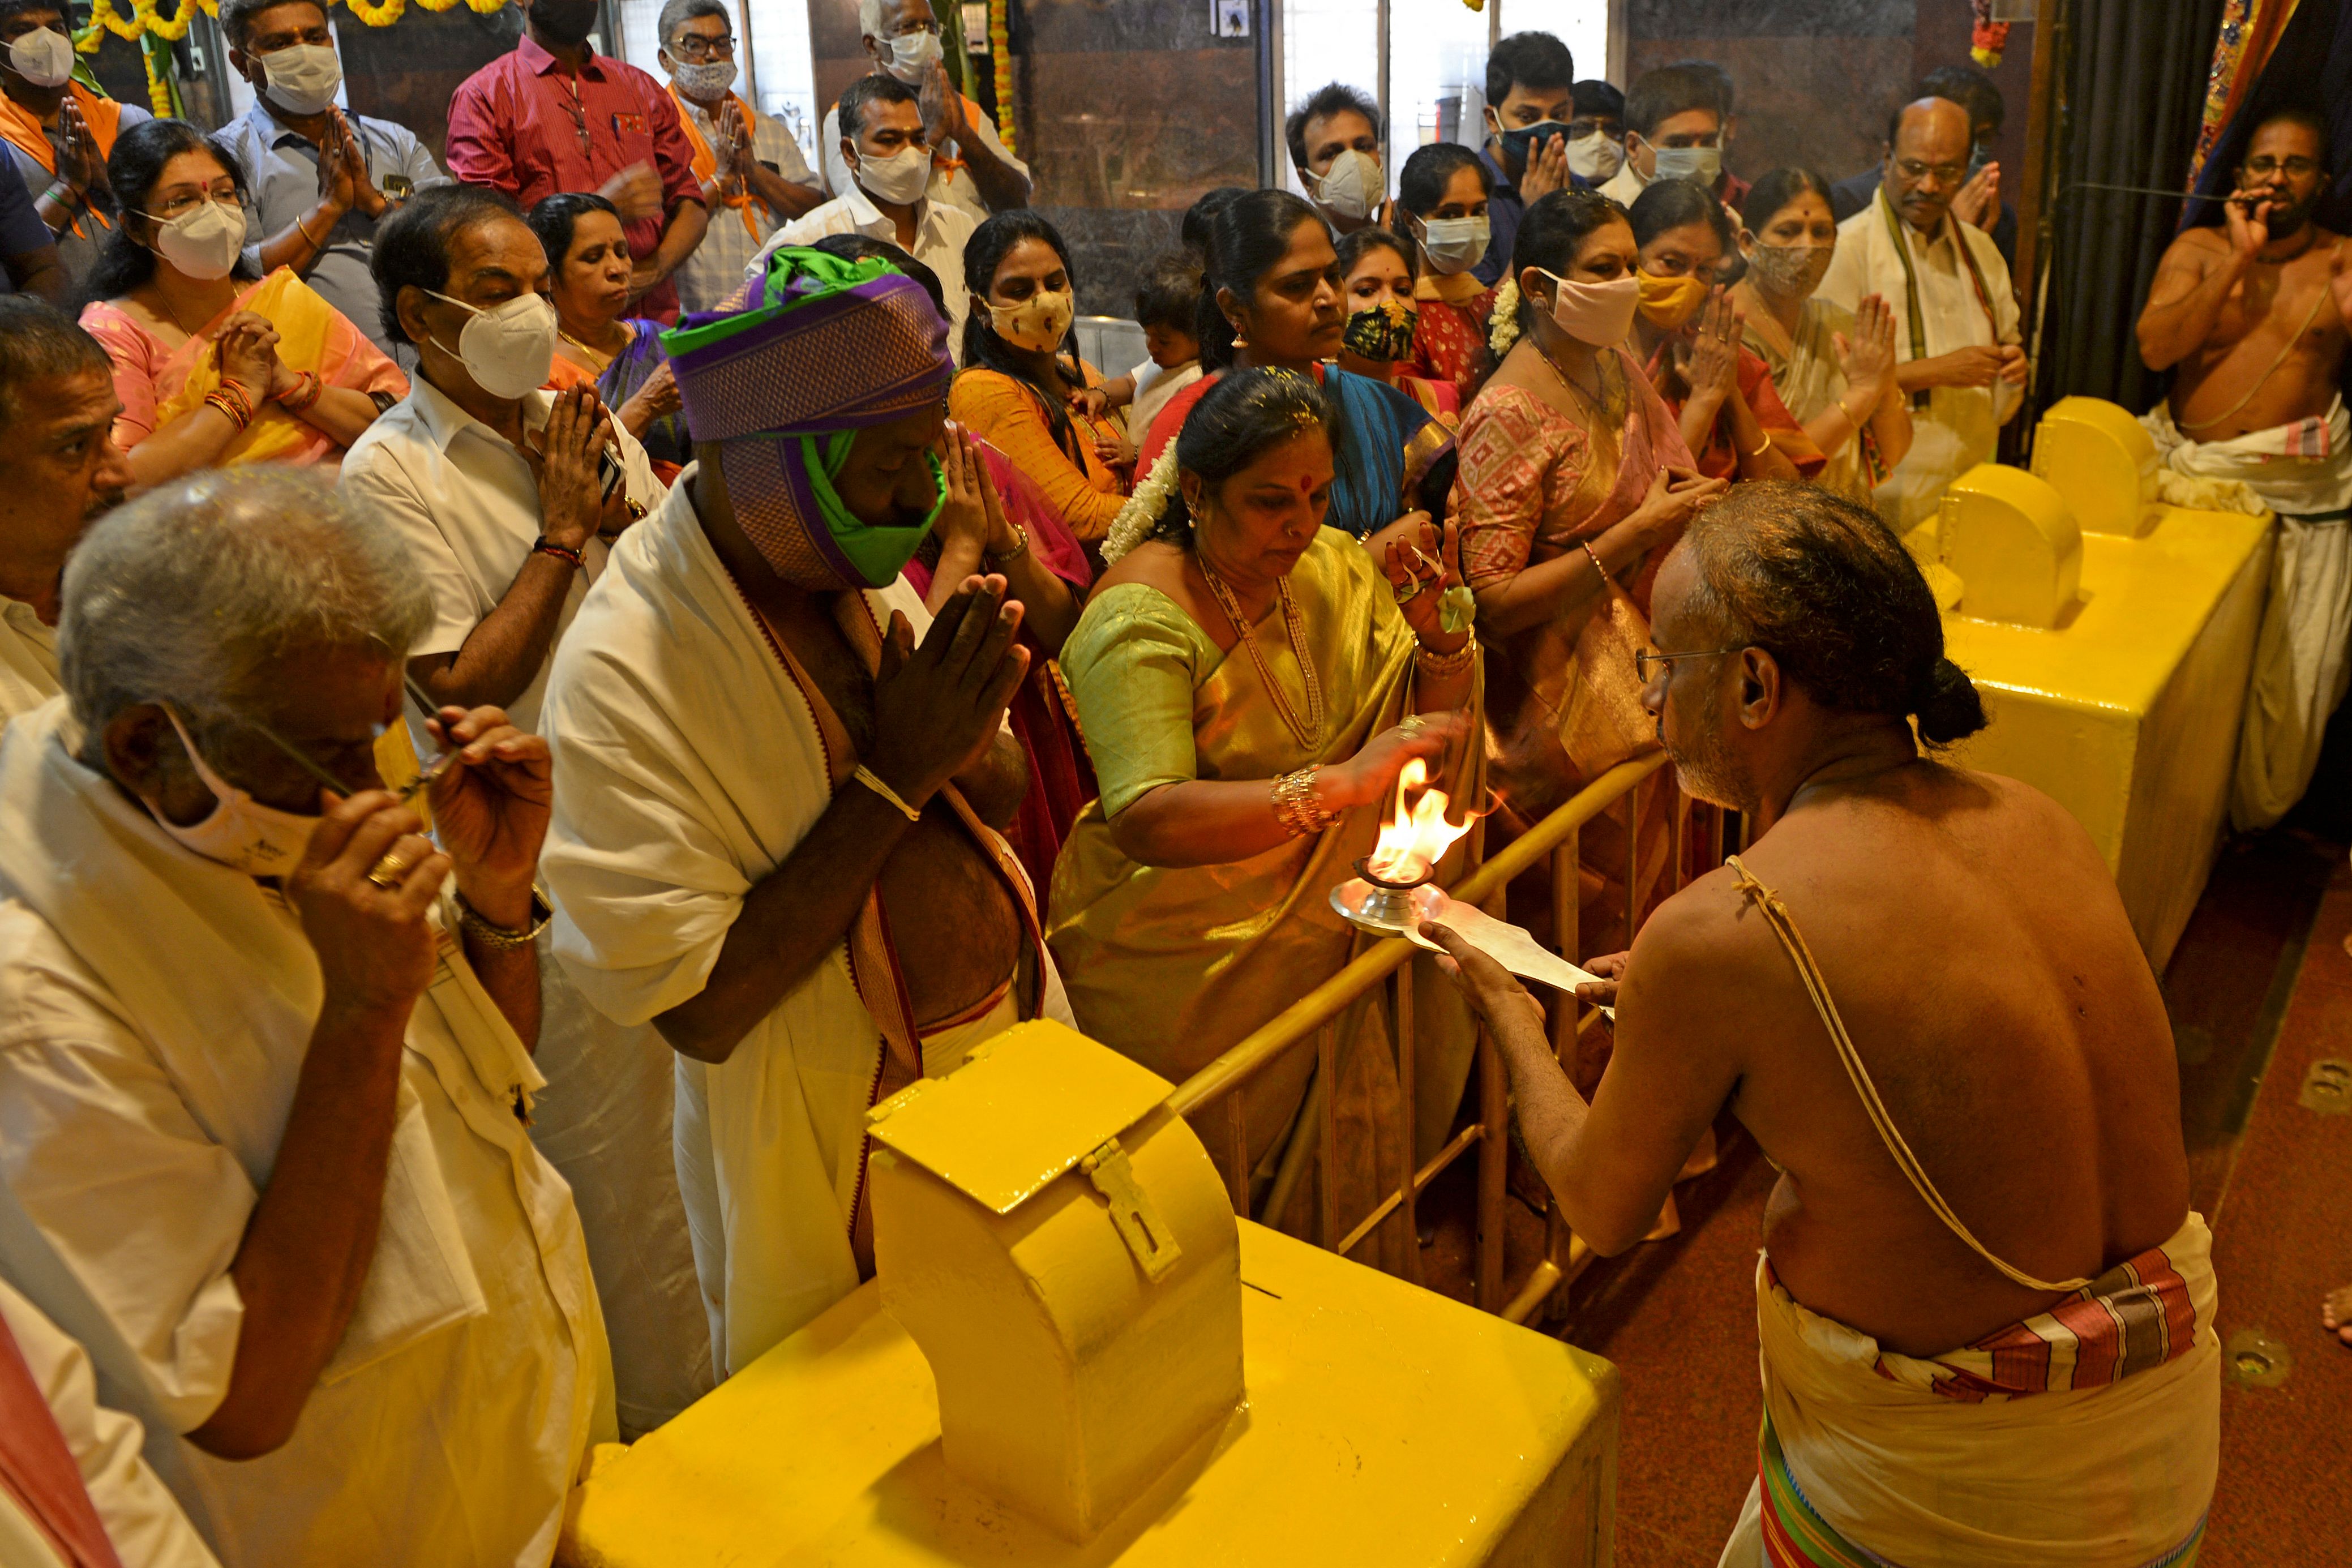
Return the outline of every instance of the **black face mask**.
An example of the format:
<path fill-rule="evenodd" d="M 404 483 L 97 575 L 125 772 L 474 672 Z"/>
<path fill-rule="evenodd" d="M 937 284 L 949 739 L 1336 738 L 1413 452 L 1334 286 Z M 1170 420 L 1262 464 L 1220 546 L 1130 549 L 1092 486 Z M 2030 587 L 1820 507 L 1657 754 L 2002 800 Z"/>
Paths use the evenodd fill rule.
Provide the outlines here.
<path fill-rule="evenodd" d="M 595 0 L 532 0 L 530 9 L 530 21 L 541 30 L 559 42 L 575 44 L 584 41 L 598 24 L 600 8 Z"/>
<path fill-rule="evenodd" d="M 1567 122 L 1548 121 L 1528 126 L 1502 131 L 1500 137 L 1507 163 L 1524 167 L 1538 142 L 1547 144 L 1553 136 L 1568 137 L 1570 128 Z"/>

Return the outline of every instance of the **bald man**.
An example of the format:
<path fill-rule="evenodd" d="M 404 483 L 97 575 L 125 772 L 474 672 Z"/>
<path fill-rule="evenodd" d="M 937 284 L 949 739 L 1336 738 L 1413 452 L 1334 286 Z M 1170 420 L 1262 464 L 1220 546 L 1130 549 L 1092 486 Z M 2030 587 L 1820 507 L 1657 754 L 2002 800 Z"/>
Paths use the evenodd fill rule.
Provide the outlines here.
<path fill-rule="evenodd" d="M 1951 216 L 1952 202 L 1968 179 L 1973 133 L 1967 110 L 1948 100 L 1928 97 L 1900 108 L 1890 121 L 1881 185 L 1872 203 L 1840 225 L 1836 255 L 1819 291 L 1821 298 L 1853 310 L 1866 294 L 1880 294 L 1896 312 L 1897 384 L 1911 398 L 1915 437 L 1911 450 L 1873 497 L 1880 516 L 1904 534 L 1932 520 L 1943 492 L 1954 478 L 1994 456 L 1999 430 L 2019 408 L 2028 367 L 2020 343 L 2019 311 L 2007 266 L 1990 235 Z"/>

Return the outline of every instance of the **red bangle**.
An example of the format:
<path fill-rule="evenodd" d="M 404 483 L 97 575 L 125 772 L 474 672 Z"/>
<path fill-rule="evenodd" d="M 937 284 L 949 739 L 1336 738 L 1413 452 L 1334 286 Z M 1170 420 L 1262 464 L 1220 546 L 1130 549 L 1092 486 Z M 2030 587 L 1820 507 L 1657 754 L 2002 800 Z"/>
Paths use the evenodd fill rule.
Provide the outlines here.
<path fill-rule="evenodd" d="M 280 406 L 289 413 L 298 415 L 310 409 L 323 394 L 323 380 L 314 373 L 306 370 L 298 373 L 298 386 L 292 396 L 279 398 Z"/>
<path fill-rule="evenodd" d="M 532 548 L 532 552 L 549 555 L 566 562 L 575 569 L 583 567 L 584 563 L 582 551 L 559 544 L 542 536 L 536 541 Z"/>

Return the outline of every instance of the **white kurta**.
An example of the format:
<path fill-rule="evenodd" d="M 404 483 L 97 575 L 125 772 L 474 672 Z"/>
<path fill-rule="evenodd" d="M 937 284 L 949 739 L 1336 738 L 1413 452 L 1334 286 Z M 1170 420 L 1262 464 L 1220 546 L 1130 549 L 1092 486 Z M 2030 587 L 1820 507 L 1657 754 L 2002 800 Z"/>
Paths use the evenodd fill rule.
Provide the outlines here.
<path fill-rule="evenodd" d="M 79 1469 L 85 1489 L 124 1568 L 219 1568 L 216 1562 L 162 1481 L 141 1457 L 142 1436 L 138 1421 L 100 1404 L 89 1358 L 77 1343 L 7 1283 L 0 1280 L 0 1313 Z M 37 1527 L 0 1490 L 0 1563 L 34 1568 L 59 1563 Z"/>
<path fill-rule="evenodd" d="M 941 201 L 928 198 L 919 204 L 915 217 L 915 242 L 909 253 L 939 278 L 946 308 L 950 355 L 961 365 L 964 322 L 971 299 L 962 266 L 963 252 L 978 224 L 968 212 Z M 764 275 L 768 258 L 780 247 L 806 247 L 822 238 L 853 232 L 896 246 L 898 237 L 894 221 L 879 211 L 862 188 L 852 183 L 844 193 L 780 228 L 747 266 L 746 278 Z"/>
<path fill-rule="evenodd" d="M 1817 294 L 1852 312 L 1864 295 L 1877 292 L 1893 311 L 1897 362 L 1936 357 L 1966 347 L 2019 342 L 2020 314 L 2006 264 L 1990 234 L 1948 216 L 1932 240 L 1904 221 L 1895 223 L 1918 279 L 1925 353 L 1915 354 L 1907 325 L 1906 277 L 1878 199 L 1839 225 L 1835 254 Z M 1931 388 L 1927 407 L 1912 409 L 1915 439 L 1905 458 L 1873 495 L 1875 507 L 1890 524 L 1906 532 L 1932 518 L 1950 480 L 1995 455 L 2001 421 L 2020 404 L 2023 389 L 1998 380 L 1991 387 Z M 1990 315 L 1957 247 L 1968 245 L 1990 296 Z"/>
<path fill-rule="evenodd" d="M 116 787 L 70 756 L 63 700 L 14 722 L 0 743 L 0 1178 L 126 1350 L 130 1364 L 108 1369 L 184 1435 L 207 1420 L 227 1392 L 245 1309 L 230 1269 L 269 1173 L 323 993 L 317 961 L 289 910 L 252 879 L 181 848 Z M 613 1436 L 608 1355 L 584 1246 L 567 1188 L 525 1136 L 514 1101 L 541 1080 L 461 956 L 450 956 L 410 1018 L 377 1247 L 353 1319 L 285 1446 L 258 1460 L 226 1463 L 182 1443 L 184 1501 L 236 1568 L 360 1563 L 485 1568 L 546 1563 L 590 1442 Z"/>
<path fill-rule="evenodd" d="M 556 952 L 583 993 L 617 1021 L 639 1025 L 700 993 L 748 893 L 778 868 L 830 805 L 833 793 L 824 751 L 807 702 L 762 636 L 694 513 L 689 468 L 660 511 L 625 534 L 553 664 L 546 705 L 555 775 L 554 816 L 541 867 L 557 905 Z M 716 1066 L 678 1058 L 677 1160 L 723 1373 L 740 1369 L 859 1283 L 848 1235 L 866 1112 L 881 1060 L 880 1032 L 855 988 L 845 945 L 839 945 Z M 880 625 L 899 610 L 920 637 L 930 618 L 904 579 L 866 596 Z"/>
<path fill-rule="evenodd" d="M 970 217 L 975 226 L 992 216 L 967 166 L 951 159 L 935 156 L 928 195 L 932 201 L 957 208 Z M 855 184 L 840 147 L 838 105 L 827 108 L 819 137 L 825 189 L 833 197 L 845 194 Z M 1031 169 L 1003 145 L 994 122 L 984 114 L 970 117 L 975 138 L 987 145 L 997 157 L 1027 178 Z M 950 141 L 944 151 L 952 155 L 957 146 Z"/>
<path fill-rule="evenodd" d="M 59 667 L 56 651 L 54 628 L 41 622 L 30 605 L 0 595 L 0 723 L 45 703 L 60 690 Z"/>

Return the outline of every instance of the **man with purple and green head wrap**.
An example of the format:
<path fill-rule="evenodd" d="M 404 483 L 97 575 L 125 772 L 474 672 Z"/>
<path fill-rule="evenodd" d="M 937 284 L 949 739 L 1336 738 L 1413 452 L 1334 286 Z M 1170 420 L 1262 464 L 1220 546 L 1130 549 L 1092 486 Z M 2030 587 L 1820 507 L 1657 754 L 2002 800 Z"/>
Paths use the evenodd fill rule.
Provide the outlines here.
<path fill-rule="evenodd" d="M 662 509 L 625 534 L 556 658 L 544 710 L 559 780 L 544 872 L 558 907 L 557 953 L 583 992 L 616 1021 L 652 1023 L 677 1053 L 677 1155 L 721 1373 L 740 1369 L 871 1274 L 863 1112 L 918 1075 L 948 1071 L 979 1041 L 1025 1017 L 1069 1016 L 1037 934 L 1034 894 L 997 828 L 1015 813 L 1028 777 L 1003 716 L 1029 664 L 1003 576 L 969 577 L 932 620 L 899 572 L 929 531 L 984 504 L 973 446 L 946 424 L 947 327 L 920 287 L 885 263 L 784 247 L 741 294 L 665 336 L 698 450 Z"/>

